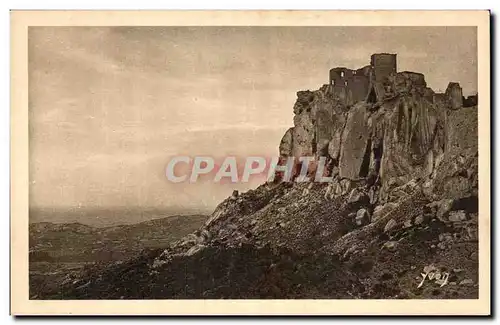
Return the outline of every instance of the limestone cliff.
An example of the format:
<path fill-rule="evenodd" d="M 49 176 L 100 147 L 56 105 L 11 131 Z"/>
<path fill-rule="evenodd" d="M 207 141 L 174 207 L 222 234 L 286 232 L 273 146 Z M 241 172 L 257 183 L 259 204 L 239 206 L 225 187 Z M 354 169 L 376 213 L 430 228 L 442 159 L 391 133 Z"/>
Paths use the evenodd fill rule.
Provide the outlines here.
<path fill-rule="evenodd" d="M 374 54 L 371 65 L 355 70 L 349 70 L 345 68 L 334 68 L 330 73 L 330 83 L 314 91 L 298 91 L 294 110 L 294 126 L 287 131 L 281 142 L 280 149 L 280 156 L 323 156 L 330 160 L 330 168 L 338 167 L 340 179 L 377 181 L 380 186 L 382 199 L 387 191 L 388 186 L 402 185 L 415 178 L 423 178 L 431 176 L 441 161 L 448 143 L 446 136 L 450 129 L 447 117 L 451 112 L 474 100 L 463 98 L 459 83 L 451 82 L 444 94 L 436 94 L 432 89 L 428 88 L 423 74 L 414 72 L 397 72 L 395 66 L 395 57 L 388 54 Z M 378 55 L 391 59 L 392 66 L 385 69 L 376 66 Z M 358 82 L 362 75 L 368 85 L 363 96 Z M 364 98 L 354 102 L 352 98 Z"/>

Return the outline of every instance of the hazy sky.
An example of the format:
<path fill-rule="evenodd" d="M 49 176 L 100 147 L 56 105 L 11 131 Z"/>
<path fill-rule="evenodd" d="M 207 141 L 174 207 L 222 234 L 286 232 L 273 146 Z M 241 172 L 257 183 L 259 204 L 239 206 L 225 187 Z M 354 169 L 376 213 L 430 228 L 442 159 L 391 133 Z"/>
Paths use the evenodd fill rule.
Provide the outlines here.
<path fill-rule="evenodd" d="M 158 206 L 210 210 L 222 199 L 230 195 L 234 185 L 207 182 L 195 184 L 171 184 L 163 174 L 169 157 L 180 154 L 221 156 L 276 155 L 280 139 L 287 128 L 293 125 L 293 107 L 297 90 L 316 89 L 328 81 L 328 69 L 338 66 L 358 68 L 369 64 L 370 54 L 377 52 L 398 53 L 398 71 L 410 70 L 424 73 L 429 86 L 438 91 L 444 91 L 449 81 L 460 82 L 466 96 L 477 91 L 477 51 L 476 28 L 466 27 L 385 28 L 363 27 L 166 27 L 30 27 L 29 34 L 30 169 L 32 206 Z M 237 184 L 240 190 L 257 184 Z"/>

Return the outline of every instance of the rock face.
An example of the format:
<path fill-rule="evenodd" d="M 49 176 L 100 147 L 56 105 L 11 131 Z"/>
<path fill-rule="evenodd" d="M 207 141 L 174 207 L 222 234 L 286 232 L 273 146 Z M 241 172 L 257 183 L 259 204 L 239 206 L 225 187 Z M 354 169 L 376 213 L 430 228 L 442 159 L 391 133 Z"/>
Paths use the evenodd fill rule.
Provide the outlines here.
<path fill-rule="evenodd" d="M 458 123 L 447 117 L 466 103 L 473 103 L 475 96 L 465 100 L 462 95 L 462 89 L 458 83 L 451 82 L 444 94 L 437 94 L 428 87 L 423 74 L 409 71 L 396 72 L 396 55 L 381 53 L 372 56 L 370 65 L 356 70 L 344 68 L 335 68 L 330 71 L 330 82 L 316 91 L 299 91 L 294 109 L 294 127 L 285 133 L 280 148 L 280 156 L 306 156 L 326 157 L 331 163 L 330 168 L 339 167 L 339 177 L 353 180 L 364 179 L 377 179 L 381 186 L 380 197 L 384 200 L 390 184 L 401 185 L 415 178 L 423 178 L 431 176 L 442 161 L 446 147 L 453 146 L 451 138 L 455 129 L 449 123 Z M 455 185 L 464 187 L 459 180 Z"/>
<path fill-rule="evenodd" d="M 367 172 L 364 171 L 368 166 L 364 164 L 367 151 L 369 160 L 369 152 L 371 148 L 371 141 L 367 123 L 366 114 L 369 107 L 365 102 L 358 102 L 349 113 L 347 119 L 343 132 L 339 165 L 340 171 L 340 176 L 343 178 L 356 179 L 366 176 Z"/>
<path fill-rule="evenodd" d="M 316 91 L 299 91 L 297 94 L 297 100 L 294 106 L 294 127 L 288 130 L 281 140 L 280 151 L 280 156 L 292 156 L 296 157 L 318 155 L 327 156 L 332 139 L 337 139 L 337 143 L 340 144 L 340 133 L 345 122 L 344 112 L 342 110 L 345 106 L 342 93 L 333 93 L 333 86 L 326 85 Z M 340 150 L 337 148 L 332 150 Z"/>

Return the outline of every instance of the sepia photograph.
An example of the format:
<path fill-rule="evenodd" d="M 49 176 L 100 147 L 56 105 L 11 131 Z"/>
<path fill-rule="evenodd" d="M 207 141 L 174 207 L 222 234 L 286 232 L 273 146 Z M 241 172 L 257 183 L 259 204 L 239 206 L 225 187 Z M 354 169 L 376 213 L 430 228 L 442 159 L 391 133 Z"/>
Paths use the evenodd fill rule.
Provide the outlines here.
<path fill-rule="evenodd" d="M 13 39 L 13 51 L 20 50 L 13 73 L 20 76 L 14 84 L 12 108 L 12 198 L 12 246 L 12 275 L 21 286 L 11 286 L 14 303 L 20 313 L 94 313 L 85 301 L 103 301 L 111 313 L 126 312 L 126 301 L 148 300 L 150 304 L 188 304 L 182 309 L 154 308 L 156 314 L 189 314 L 205 303 L 213 302 L 218 313 L 231 313 L 232 306 L 247 313 L 295 313 L 292 306 L 308 302 L 312 314 L 376 314 L 375 307 L 364 309 L 362 303 L 374 303 L 383 315 L 399 312 L 379 303 L 409 307 L 414 313 L 433 314 L 455 307 L 456 314 L 489 314 L 490 221 L 489 156 L 489 12 L 428 12 L 429 20 L 415 18 L 402 25 L 405 16 L 382 12 L 252 13 L 192 13 L 188 24 L 179 23 L 190 13 L 170 12 L 155 16 L 128 24 L 117 16 L 75 12 L 43 13 L 13 13 L 13 29 L 25 41 Z M 147 13 L 129 12 L 127 17 L 147 17 Z M 385 26 L 376 15 L 389 15 Z M 197 311 L 211 314 L 207 304 Z M 434 309 L 419 308 L 430 301 Z"/>

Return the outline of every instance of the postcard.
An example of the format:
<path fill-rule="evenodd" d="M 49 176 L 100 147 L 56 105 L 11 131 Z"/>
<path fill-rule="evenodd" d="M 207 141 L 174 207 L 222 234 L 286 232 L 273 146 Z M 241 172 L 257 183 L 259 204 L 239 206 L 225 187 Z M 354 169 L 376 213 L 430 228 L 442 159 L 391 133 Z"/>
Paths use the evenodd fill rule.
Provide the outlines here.
<path fill-rule="evenodd" d="M 489 11 L 12 11 L 11 202 L 11 314 L 18 315 L 490 315 L 490 48 Z"/>

